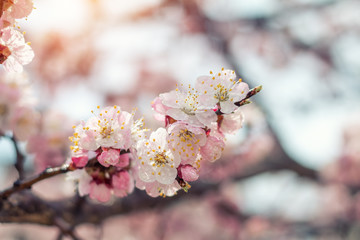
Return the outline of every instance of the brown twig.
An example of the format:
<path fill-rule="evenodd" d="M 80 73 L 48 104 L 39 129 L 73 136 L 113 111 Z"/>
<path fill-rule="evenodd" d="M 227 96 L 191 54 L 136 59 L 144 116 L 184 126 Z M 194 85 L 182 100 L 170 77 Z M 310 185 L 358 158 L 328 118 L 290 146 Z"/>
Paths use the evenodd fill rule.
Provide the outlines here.
<path fill-rule="evenodd" d="M 99 224 L 109 217 L 117 215 L 122 215 L 157 208 L 163 209 L 185 199 L 202 197 L 212 192 L 217 191 L 222 187 L 222 182 L 205 182 L 199 181 L 194 183 L 188 193 L 180 192 L 177 196 L 165 198 L 153 198 L 148 196 L 144 191 L 136 190 L 130 195 L 122 199 L 118 199 L 113 205 L 107 206 L 90 202 L 83 198 L 77 196 L 59 201 L 48 202 L 41 199 L 30 193 L 16 195 L 15 199 L 12 198 L 0 200 L 0 222 L 25 223 L 34 223 L 52 226 L 56 218 L 63 219 L 68 225 L 73 227 L 85 223 Z M 265 172 L 274 172 L 284 170 L 291 168 L 292 171 L 298 172 L 299 176 L 306 177 L 312 179 L 316 178 L 316 171 L 304 167 L 300 165 L 281 165 L 277 159 L 278 154 L 273 152 L 272 157 L 265 159 L 265 161 L 259 164 L 247 167 L 237 175 L 229 178 L 227 182 L 232 181 L 240 181 Z M 33 206 L 37 206 L 35 210 Z"/>
<path fill-rule="evenodd" d="M 260 85 L 252 89 L 250 89 L 245 98 L 239 101 L 234 103 L 235 105 L 239 107 L 250 103 L 252 102 L 248 99 L 251 97 L 255 95 L 262 90 L 262 85 Z M 218 115 L 222 115 L 221 109 L 220 109 L 216 111 L 217 116 Z"/>
<path fill-rule="evenodd" d="M 58 167 L 52 168 L 48 168 L 38 175 L 26 180 L 19 180 L 15 182 L 14 182 L 13 186 L 5 190 L 0 193 L 0 197 L 1 199 L 5 199 L 9 197 L 10 195 L 14 193 L 22 190 L 31 188 L 31 186 L 40 181 L 60 174 L 67 173 L 65 172 L 76 170 L 70 165 L 66 165 L 65 163 L 65 165 Z"/>
<path fill-rule="evenodd" d="M 249 103 L 248 100 L 249 98 L 255 95 L 262 90 L 262 85 L 261 85 L 259 86 L 258 86 L 254 88 L 249 90 L 249 91 L 244 99 L 238 102 L 233 103 L 236 104 L 234 105 L 241 107 L 239 106 L 245 105 Z"/>

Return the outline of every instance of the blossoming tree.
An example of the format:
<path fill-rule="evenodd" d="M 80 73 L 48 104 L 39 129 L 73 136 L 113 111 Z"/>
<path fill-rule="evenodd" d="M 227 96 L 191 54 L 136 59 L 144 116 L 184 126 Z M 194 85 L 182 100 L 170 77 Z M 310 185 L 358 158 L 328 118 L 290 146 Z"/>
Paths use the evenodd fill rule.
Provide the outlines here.
<path fill-rule="evenodd" d="M 92 10 L 91 27 L 75 37 L 52 32 L 33 44 L 28 43 L 36 34 L 21 32 L 17 21 L 26 18 L 34 9 L 33 0 L 0 0 L 0 137 L 14 146 L 15 160 L 4 172 L 5 183 L 0 183 L 0 222 L 5 223 L 28 223 L 55 227 L 58 232 L 57 239 L 102 239 L 101 234 L 81 229 L 87 222 L 99 226 L 111 217 L 126 216 L 115 221 L 111 235 L 119 237 L 132 230 L 139 239 L 174 239 L 171 232 L 181 232 L 178 238 L 205 239 L 266 239 L 279 239 L 296 235 L 301 239 L 318 232 L 322 236 L 335 227 L 338 221 L 348 228 L 350 218 L 358 219 L 357 142 L 359 135 L 351 129 L 346 133 L 347 144 L 342 157 L 322 173 L 301 165 L 291 158 L 283 148 L 277 135 L 260 107 L 249 100 L 263 88 L 237 77 L 243 66 L 231 54 L 232 49 L 241 46 L 241 41 L 229 42 L 237 30 L 230 26 L 246 25 L 250 28 L 264 28 L 260 35 L 272 35 L 265 28 L 277 28 L 260 17 L 244 22 L 230 22 L 225 29 L 221 27 L 223 23 L 207 17 L 206 12 L 210 10 L 202 6 L 202 1 L 182 1 L 167 0 L 123 17 L 132 20 L 161 15 L 166 20 L 169 15 L 182 16 L 178 29 L 193 37 L 194 48 L 186 53 L 186 71 L 200 72 L 201 76 L 189 80 L 191 84 L 175 81 L 172 73 L 151 71 L 167 61 L 182 64 L 178 59 L 182 51 L 162 49 L 154 59 L 141 55 L 136 63 L 134 59 L 138 49 L 130 49 L 125 61 L 134 61 L 138 67 L 132 77 L 139 79 L 131 91 L 121 95 L 106 92 L 104 101 L 79 122 L 71 121 L 55 109 L 47 109 L 47 104 L 63 85 L 73 87 L 77 81 L 91 85 L 89 78 L 103 79 L 98 73 L 108 65 L 107 59 L 113 56 L 97 50 L 93 41 L 100 45 L 106 36 L 105 27 L 110 33 L 118 25 L 119 17 L 110 18 L 102 11 L 105 7 L 98 1 L 89 0 Z M 320 211 L 319 223 L 290 221 L 278 217 L 268 218 L 243 211 L 239 208 L 238 190 L 234 183 L 262 173 L 278 172 L 282 170 L 288 171 L 319 185 L 323 205 L 331 204 L 334 208 L 329 211 Z M 204 36 L 216 46 L 216 51 L 227 67 L 205 73 L 192 67 L 189 53 L 202 45 Z M 263 41 L 251 36 L 256 40 L 247 44 L 256 50 L 249 49 L 273 61 L 278 68 L 281 64 L 282 55 L 271 40 Z M 50 92 L 36 100 L 33 92 L 44 87 Z M 203 57 L 218 62 L 216 55 L 204 50 Z M 151 93 L 157 93 L 145 102 L 136 97 Z M 0 238 L 8 239 L 19 235 L 5 236 L 0 229 Z M 110 73 L 109 80 L 119 72 L 102 70 Z M 172 52 L 174 59 L 164 57 L 166 52 Z M 128 41 L 135 42 L 144 36 L 136 36 Z M 119 43 L 109 47 L 114 53 Z M 349 197 L 349 190 L 354 192 L 355 200 Z M 102 93 L 99 85 L 94 85 L 97 92 Z M 298 234 L 299 226 L 307 232 Z M 108 4 L 107 8 L 115 8 L 113 3 Z M 27 66 L 37 70 L 28 72 Z M 172 32 L 171 40 L 178 36 Z M 151 114 L 146 114 L 147 109 L 152 109 Z M 79 102 L 82 96 L 75 96 Z M 244 137 L 240 140 L 239 131 Z M 106 78 L 101 85 L 106 85 Z"/>
<path fill-rule="evenodd" d="M 191 188 L 189 183 L 198 180 L 201 162 L 213 162 L 219 159 L 225 146 L 225 133 L 237 131 L 241 126 L 243 117 L 238 108 L 250 102 L 249 98 L 261 90 L 261 86 L 250 90 L 247 84 L 236 78 L 235 71 L 222 69 L 219 73 L 210 72 L 210 76 L 199 77 L 195 86 L 184 87 L 182 83 L 173 91 L 161 94 L 151 103 L 157 115 L 157 119 L 165 125 L 155 130 L 144 128 L 145 118 L 135 119 L 135 112 L 130 113 L 117 106 L 101 108 L 98 105 L 99 113 L 92 111 L 93 117 L 73 127 L 74 132 L 70 140 L 73 144 L 71 148 L 71 154 L 63 165 L 57 168 L 47 168 L 38 175 L 28 179 L 24 177 L 24 156 L 18 151 L 17 140 L 26 141 L 30 139 L 29 145 L 30 149 L 36 148 L 36 143 L 31 142 L 38 116 L 25 93 L 25 89 L 28 89 L 26 76 L 21 76 L 24 66 L 32 61 L 34 54 L 29 44 L 25 43 L 24 36 L 15 28 L 15 20 L 26 17 L 30 14 L 33 8 L 33 1 L 18 1 L 1 1 L 1 32 L 0 36 L 1 62 L 5 71 L 2 76 L 1 115 L 1 132 L 3 136 L 9 136 L 13 141 L 17 150 L 17 159 L 16 166 L 20 177 L 13 186 L 1 192 L 1 197 L 5 202 L 15 193 L 31 187 L 35 183 L 59 174 L 67 173 L 67 178 L 74 181 L 77 185 L 80 197 L 87 196 L 99 202 L 108 202 L 114 196 L 122 198 L 132 193 L 135 187 L 142 190 L 152 197 L 163 196 L 172 196 L 182 189 L 186 192 Z M 231 121 L 239 121 L 231 126 Z"/>

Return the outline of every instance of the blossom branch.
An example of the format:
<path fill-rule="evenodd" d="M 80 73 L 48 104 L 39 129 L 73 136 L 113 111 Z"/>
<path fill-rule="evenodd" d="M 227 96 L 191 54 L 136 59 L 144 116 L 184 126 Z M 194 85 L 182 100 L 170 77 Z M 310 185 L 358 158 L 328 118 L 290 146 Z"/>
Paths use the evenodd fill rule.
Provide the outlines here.
<path fill-rule="evenodd" d="M 48 202 L 41 199 L 30 193 L 25 193 L 19 194 L 11 198 L 0 200 L 0 222 L 25 223 L 34 223 L 51 226 L 56 226 L 55 219 L 62 219 L 68 225 L 73 227 L 85 223 L 99 224 L 111 216 L 120 215 L 124 215 L 155 208 L 163 209 L 185 198 L 198 198 L 219 190 L 222 186 L 222 182 L 202 182 L 200 181 L 192 184 L 190 191 L 190 195 L 183 192 L 181 192 L 176 196 L 159 200 L 160 199 L 150 197 L 143 191 L 137 190 L 125 198 L 119 199 L 111 206 L 107 206 L 90 202 L 85 199 L 78 196 L 59 201 Z M 228 182 L 240 181 L 259 174 L 267 172 L 274 172 L 284 170 L 292 170 L 300 176 L 312 179 L 317 179 L 317 171 L 309 169 L 293 161 L 283 164 L 287 161 L 278 160 L 284 156 L 277 146 L 273 152 L 269 154 L 265 161 L 259 164 L 247 167 L 235 176 L 229 176 Z M 59 169 L 53 173 L 60 174 Z M 32 208 L 36 205 L 36 209 Z"/>
<path fill-rule="evenodd" d="M 222 186 L 222 182 L 208 183 L 210 182 L 197 182 L 192 185 L 190 196 L 182 192 L 176 196 L 159 200 L 159 199 L 149 197 L 145 192 L 137 190 L 132 194 L 125 198 L 117 200 L 113 205 L 109 206 L 102 205 L 90 202 L 83 198 L 75 197 L 59 201 L 48 202 L 41 199 L 29 192 L 24 192 L 13 197 L 0 201 L 0 222 L 25 223 L 36 223 L 41 225 L 54 226 L 59 227 L 59 221 L 64 223 L 60 225 L 61 234 L 77 239 L 75 235 L 72 236 L 72 229 L 81 224 L 85 223 L 100 224 L 108 218 L 117 215 L 125 215 L 152 209 L 165 209 L 178 201 L 182 201 L 184 197 L 189 198 L 201 198 L 211 193 L 219 190 Z M 289 169 L 295 172 L 300 176 L 307 177 L 312 179 L 316 179 L 316 171 L 304 167 L 298 164 L 294 161 L 291 161 L 286 164 L 280 159 L 287 156 L 281 151 L 281 147 L 278 142 L 274 149 L 266 158 L 264 162 L 246 168 L 235 176 L 229 176 L 228 181 L 240 181 L 265 172 L 270 172 Z M 54 174 L 62 172 L 53 170 Z M 72 228 L 66 228 L 66 226 L 72 226 Z"/>
<path fill-rule="evenodd" d="M 256 87 L 249 90 L 245 98 L 239 101 L 234 103 L 234 105 L 238 106 L 238 107 L 248 104 L 252 103 L 251 102 L 249 99 L 251 97 L 255 95 L 262 90 L 262 85 L 260 85 Z M 218 115 L 222 115 L 224 113 L 220 111 L 222 110 L 220 109 L 216 111 L 217 116 Z"/>
<path fill-rule="evenodd" d="M 241 106 L 251 103 L 248 99 L 253 96 L 255 95 L 262 90 L 262 85 L 258 86 L 254 88 L 249 90 L 249 91 L 244 99 L 238 102 L 233 103 L 235 104 L 235 105 L 240 107 Z"/>
<path fill-rule="evenodd" d="M 241 72 L 236 66 L 238 65 L 235 60 L 231 51 L 229 48 L 230 44 L 228 38 L 218 30 L 218 23 L 215 21 L 207 17 L 201 10 L 196 3 L 190 2 L 184 2 L 182 6 L 187 14 L 194 17 L 194 19 L 197 19 L 198 23 L 201 27 L 200 28 L 208 38 L 210 42 L 216 41 L 214 44 L 222 51 L 222 55 L 225 57 L 231 68 L 236 70 L 239 74 Z M 273 129 L 270 123 L 268 121 L 268 126 L 273 137 L 275 141 L 276 147 L 274 151 L 270 156 L 271 160 L 266 160 L 266 164 L 270 164 L 272 168 L 276 168 L 287 169 L 296 172 L 299 176 L 303 176 L 315 180 L 319 180 L 319 177 L 317 171 L 305 167 L 298 163 L 286 153 L 276 133 Z M 244 99 L 240 101 L 235 103 L 235 105 L 240 106 L 249 103 L 248 98 L 258 93 L 262 89 L 261 85 L 250 90 Z M 217 111 L 218 117 L 221 117 L 222 114 L 220 111 Z M 266 109 L 264 106 L 259 106 L 263 109 L 266 111 Z M 221 118 L 219 119 L 221 122 Z"/>
<path fill-rule="evenodd" d="M 14 193 L 22 190 L 31 188 L 34 184 L 42 180 L 61 174 L 71 171 L 76 170 L 70 165 L 64 164 L 63 166 L 52 168 L 48 168 L 38 175 L 26 180 L 19 180 L 15 182 L 14 182 L 13 186 L 5 190 L 0 193 L 0 197 L 1 199 L 5 199 L 7 198 Z"/>

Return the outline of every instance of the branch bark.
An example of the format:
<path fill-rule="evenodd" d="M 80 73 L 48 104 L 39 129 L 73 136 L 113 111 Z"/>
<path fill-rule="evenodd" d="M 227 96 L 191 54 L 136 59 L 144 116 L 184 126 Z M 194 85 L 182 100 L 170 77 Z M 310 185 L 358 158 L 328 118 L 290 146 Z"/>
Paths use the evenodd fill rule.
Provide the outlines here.
<path fill-rule="evenodd" d="M 7 223 L 35 223 L 43 225 L 56 226 L 55 219 L 63 219 L 68 225 L 73 227 L 85 223 L 99 224 L 109 217 L 117 215 L 127 214 L 156 208 L 161 209 L 166 208 L 184 199 L 199 198 L 218 190 L 222 187 L 222 182 L 206 182 L 198 181 L 193 184 L 189 193 L 179 192 L 179 194 L 173 197 L 164 198 L 154 198 L 150 197 L 143 191 L 137 189 L 130 195 L 122 199 L 115 201 L 113 205 L 107 206 L 89 201 L 87 198 L 82 198 L 77 196 L 70 198 L 57 201 L 47 202 L 37 197 L 29 191 L 25 191 L 7 198 L 3 198 L 0 202 L 0 222 Z M 286 165 L 276 164 L 273 162 L 274 158 L 269 158 L 262 163 L 254 166 L 250 166 L 236 176 L 232 177 L 229 181 L 239 181 L 256 175 L 261 173 L 277 171 L 291 168 L 293 170 L 297 172 L 300 176 L 313 178 L 316 176 L 315 172 L 300 165 Z M 53 173 L 61 174 L 59 169 Z"/>
<path fill-rule="evenodd" d="M 75 169 L 71 167 L 71 165 L 64 164 L 63 166 L 54 168 L 48 168 L 38 175 L 26 180 L 19 180 L 15 182 L 14 182 L 13 186 L 7 189 L 6 189 L 0 193 L 0 197 L 1 199 L 5 199 L 7 198 L 14 193 L 25 189 L 29 189 L 33 186 L 32 185 L 42 180 L 61 174 L 65 173 L 69 171 L 73 171 Z"/>
<path fill-rule="evenodd" d="M 22 154 L 18 146 L 17 140 L 16 140 L 15 136 L 11 136 L 13 137 L 9 137 L 9 138 L 12 142 L 13 143 L 16 154 L 16 159 L 15 168 L 17 169 L 19 176 L 19 180 L 23 180 L 25 176 L 24 167 L 24 165 L 25 157 L 23 153 Z"/>

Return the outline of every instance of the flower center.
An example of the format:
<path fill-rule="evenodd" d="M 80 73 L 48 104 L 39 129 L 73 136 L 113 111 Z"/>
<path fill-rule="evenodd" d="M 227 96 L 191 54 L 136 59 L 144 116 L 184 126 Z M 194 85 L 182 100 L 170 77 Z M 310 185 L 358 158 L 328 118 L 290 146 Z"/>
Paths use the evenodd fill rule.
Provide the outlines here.
<path fill-rule="evenodd" d="M 102 127 L 101 128 L 100 134 L 105 138 L 105 137 L 109 137 L 109 136 L 112 132 L 113 130 L 110 128 L 112 127 L 104 126 Z"/>
<path fill-rule="evenodd" d="M 195 94 L 189 91 L 186 98 L 185 97 L 184 103 L 184 107 L 180 109 L 188 115 L 195 115 L 195 111 L 197 111 L 198 99 L 197 101 L 198 95 L 199 94 Z"/>
<path fill-rule="evenodd" d="M 157 153 L 155 157 L 154 158 L 155 163 L 158 167 L 163 166 L 169 162 L 165 154 L 163 153 Z"/>
<path fill-rule="evenodd" d="M 226 89 L 223 85 L 219 84 L 218 86 L 213 89 L 218 90 L 216 94 L 215 93 L 214 98 L 219 100 L 220 102 L 227 101 L 229 99 L 227 87 Z"/>
<path fill-rule="evenodd" d="M 194 136 L 194 134 L 186 129 L 187 130 L 180 130 L 179 134 L 177 135 L 180 139 L 183 142 L 192 140 Z"/>
<path fill-rule="evenodd" d="M 105 118 L 105 119 L 98 120 L 98 125 L 100 129 L 99 134 L 100 132 L 100 135 L 104 138 L 110 138 L 110 136 L 113 132 L 114 131 L 111 126 L 109 121 Z"/>

